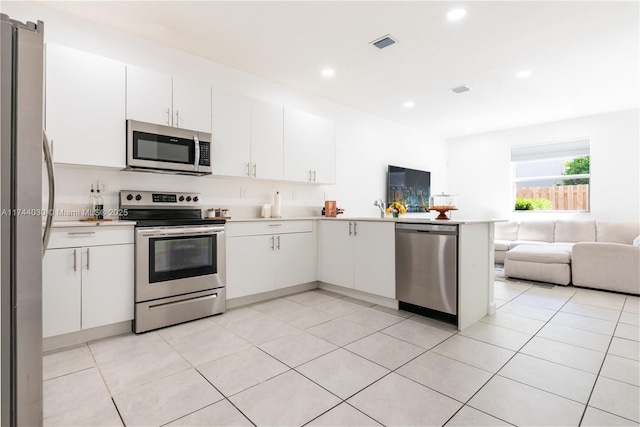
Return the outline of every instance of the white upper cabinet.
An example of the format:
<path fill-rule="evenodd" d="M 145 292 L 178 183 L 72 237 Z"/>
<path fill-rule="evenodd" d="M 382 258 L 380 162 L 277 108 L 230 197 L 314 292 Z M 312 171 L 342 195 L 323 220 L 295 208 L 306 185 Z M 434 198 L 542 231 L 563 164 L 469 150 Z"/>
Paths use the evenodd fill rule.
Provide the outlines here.
<path fill-rule="evenodd" d="M 334 183 L 336 167 L 335 150 L 335 124 L 333 120 L 288 108 L 284 108 L 284 179 L 291 181 L 326 183 Z"/>
<path fill-rule="evenodd" d="M 221 175 L 241 177 L 250 176 L 251 170 L 250 160 L 251 140 L 251 99 L 240 95 L 229 92 L 214 90 L 212 96 L 212 171 L 214 175 Z"/>
<path fill-rule="evenodd" d="M 266 179 L 283 180 L 283 107 L 277 105 L 253 99 L 251 101 L 251 158 L 252 168 L 251 173 L 253 177 Z"/>
<path fill-rule="evenodd" d="M 211 88 L 207 84 L 179 78 L 156 71 L 132 65 L 126 65 L 126 118 L 144 122 L 176 127 L 211 133 Z"/>
<path fill-rule="evenodd" d="M 47 43 L 46 50 L 46 77 L 45 128 L 53 149 L 53 160 L 58 163 L 124 168 L 126 162 L 125 145 L 125 64 L 117 61 L 58 45 Z"/>

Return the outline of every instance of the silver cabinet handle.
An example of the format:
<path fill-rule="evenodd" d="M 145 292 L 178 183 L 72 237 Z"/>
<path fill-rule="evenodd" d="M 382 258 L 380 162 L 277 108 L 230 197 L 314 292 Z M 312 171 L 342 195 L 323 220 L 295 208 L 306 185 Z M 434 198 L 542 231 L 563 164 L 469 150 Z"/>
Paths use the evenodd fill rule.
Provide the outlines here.
<path fill-rule="evenodd" d="M 280 235 L 276 236 L 277 240 L 277 249 L 280 250 Z"/>
<path fill-rule="evenodd" d="M 170 126 L 171 126 L 170 120 L 171 120 L 170 108 L 168 108 L 167 111 L 167 125 Z"/>
<path fill-rule="evenodd" d="M 316 170 L 313 170 L 313 182 L 316 182 Z"/>
<path fill-rule="evenodd" d="M 253 167 L 253 177 L 254 177 L 258 176 L 256 174 L 257 170 L 257 166 L 254 162 Z"/>
<path fill-rule="evenodd" d="M 87 270 L 91 269 L 90 268 L 90 248 L 87 248 Z"/>
<path fill-rule="evenodd" d="M 246 176 L 248 176 L 249 178 L 250 174 L 250 163 L 246 163 L 247 173 L 246 171 Z"/>
<path fill-rule="evenodd" d="M 309 174 L 308 181 L 312 181 L 312 177 L 311 179 L 312 175 L 311 176 L 312 172 L 311 170 L 308 170 L 308 176 Z"/>
<path fill-rule="evenodd" d="M 176 114 L 175 112 L 176 118 L 176 122 L 174 126 L 176 127 L 180 127 L 179 120 L 179 110 L 176 110 Z"/>
<path fill-rule="evenodd" d="M 73 236 L 80 236 L 93 235 L 96 233 L 93 231 L 88 231 L 86 232 L 68 232 L 68 236 L 72 237 Z"/>
<path fill-rule="evenodd" d="M 352 229 L 353 224 L 350 220 L 349 223 L 349 236 L 351 236 L 353 234 Z"/>
<path fill-rule="evenodd" d="M 274 250 L 275 248 L 275 237 L 273 236 L 271 236 L 271 250 Z"/>
<path fill-rule="evenodd" d="M 354 236 L 357 236 L 357 222 L 354 222 Z"/>
<path fill-rule="evenodd" d="M 77 251 L 75 248 L 73 251 L 73 271 L 76 272 L 77 270 Z"/>

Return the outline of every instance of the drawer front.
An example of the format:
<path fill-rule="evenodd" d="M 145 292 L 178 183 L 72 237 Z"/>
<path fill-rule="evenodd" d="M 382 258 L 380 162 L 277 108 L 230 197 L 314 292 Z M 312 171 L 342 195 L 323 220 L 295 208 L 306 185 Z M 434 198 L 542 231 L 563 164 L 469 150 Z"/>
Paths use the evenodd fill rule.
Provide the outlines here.
<path fill-rule="evenodd" d="M 290 233 L 311 232 L 313 231 L 313 220 L 277 221 L 263 221 L 236 223 L 235 222 L 226 224 L 226 237 L 232 237 L 259 235 L 284 234 Z"/>
<path fill-rule="evenodd" d="M 105 245 L 120 244 L 130 244 L 134 243 L 134 227 L 121 227 L 113 226 L 101 228 L 97 226 L 94 227 L 84 227 L 54 228 L 51 233 L 48 249 Z"/>

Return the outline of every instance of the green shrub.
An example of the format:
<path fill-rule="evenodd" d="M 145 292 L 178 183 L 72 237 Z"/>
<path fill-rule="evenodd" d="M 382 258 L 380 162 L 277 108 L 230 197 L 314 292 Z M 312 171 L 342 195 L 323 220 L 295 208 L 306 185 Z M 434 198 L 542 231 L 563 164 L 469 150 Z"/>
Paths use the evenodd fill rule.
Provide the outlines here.
<path fill-rule="evenodd" d="M 528 199 L 531 201 L 533 210 L 551 210 L 552 208 L 552 204 L 551 200 L 542 198 L 536 198 L 534 199 Z"/>
<path fill-rule="evenodd" d="M 517 196 L 515 206 L 515 210 L 533 210 L 533 206 L 531 200 L 532 199 L 525 199 Z"/>

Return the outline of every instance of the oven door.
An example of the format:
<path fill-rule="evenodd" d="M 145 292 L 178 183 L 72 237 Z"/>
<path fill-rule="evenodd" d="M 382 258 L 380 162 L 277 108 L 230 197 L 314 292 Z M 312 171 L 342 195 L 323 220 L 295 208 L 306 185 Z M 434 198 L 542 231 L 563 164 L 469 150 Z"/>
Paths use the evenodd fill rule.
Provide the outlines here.
<path fill-rule="evenodd" d="M 206 290 L 224 286 L 225 246 L 224 226 L 214 225 L 196 226 L 144 227 L 136 228 L 135 281 L 135 301 L 141 302 Z"/>

